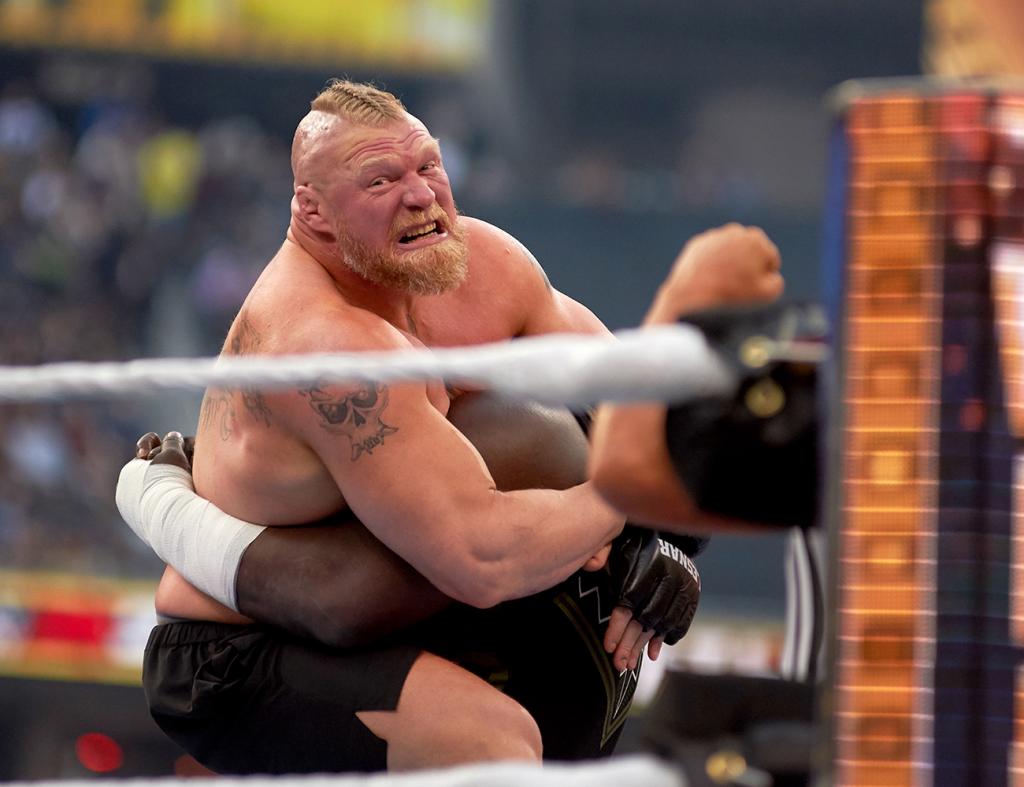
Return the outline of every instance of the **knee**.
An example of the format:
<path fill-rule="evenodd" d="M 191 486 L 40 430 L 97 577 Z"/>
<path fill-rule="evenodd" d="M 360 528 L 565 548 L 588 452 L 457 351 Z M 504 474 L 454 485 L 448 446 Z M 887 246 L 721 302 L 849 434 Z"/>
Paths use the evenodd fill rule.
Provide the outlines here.
<path fill-rule="evenodd" d="M 481 761 L 511 760 L 540 762 L 544 750 L 540 729 L 531 714 L 520 704 L 504 695 L 497 695 L 492 703 L 487 703 L 490 707 L 480 708 L 482 718 L 486 719 L 486 723 L 474 724 L 471 744 L 479 753 Z"/>
<path fill-rule="evenodd" d="M 441 767 L 470 762 L 509 761 L 540 762 L 543 750 L 540 730 L 532 715 L 520 704 L 477 677 L 448 661 L 429 653 L 421 653 L 406 679 L 396 713 L 360 712 L 359 717 L 374 734 L 388 741 L 388 764 L 390 769 L 399 770 L 428 767 Z"/>

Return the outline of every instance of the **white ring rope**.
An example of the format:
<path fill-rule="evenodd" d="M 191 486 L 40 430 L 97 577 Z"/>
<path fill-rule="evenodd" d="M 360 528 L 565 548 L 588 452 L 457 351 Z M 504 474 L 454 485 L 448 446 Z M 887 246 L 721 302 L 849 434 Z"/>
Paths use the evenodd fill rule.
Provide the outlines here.
<path fill-rule="evenodd" d="M 686 787 L 688 782 L 681 772 L 649 755 L 632 755 L 608 760 L 576 764 L 559 763 L 545 764 L 543 768 L 529 764 L 499 763 L 461 766 L 406 774 L 328 775 L 273 777 L 220 777 L 203 781 L 217 787 L 476 787 L 481 784 L 490 787 L 631 787 Z M 159 778 L 161 779 L 95 780 L 9 783 L 6 787 L 153 787 L 178 787 L 185 783 L 196 784 L 193 779 Z"/>
<path fill-rule="evenodd" d="M 513 398 L 573 406 L 605 400 L 681 402 L 700 396 L 728 393 L 736 389 L 736 376 L 725 361 L 710 348 L 700 330 L 686 324 L 618 332 L 616 342 L 605 337 L 557 334 L 468 347 L 339 354 L 138 360 L 120 363 L 59 363 L 30 367 L 0 366 L 0 402 L 57 400 L 78 397 L 103 398 L 141 395 L 167 389 L 201 390 L 209 386 L 277 388 L 321 382 L 377 381 L 381 383 L 441 378 L 455 385 L 490 389 Z"/>

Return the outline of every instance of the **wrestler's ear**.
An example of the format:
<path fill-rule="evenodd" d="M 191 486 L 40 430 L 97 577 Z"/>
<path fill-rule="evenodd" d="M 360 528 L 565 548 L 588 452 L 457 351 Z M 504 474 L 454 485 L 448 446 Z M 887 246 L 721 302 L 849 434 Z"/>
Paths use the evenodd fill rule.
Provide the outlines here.
<path fill-rule="evenodd" d="M 307 183 L 296 186 L 293 204 L 296 219 L 306 225 L 312 231 L 319 234 L 333 234 L 333 229 L 322 210 L 323 205 L 321 195 Z"/>

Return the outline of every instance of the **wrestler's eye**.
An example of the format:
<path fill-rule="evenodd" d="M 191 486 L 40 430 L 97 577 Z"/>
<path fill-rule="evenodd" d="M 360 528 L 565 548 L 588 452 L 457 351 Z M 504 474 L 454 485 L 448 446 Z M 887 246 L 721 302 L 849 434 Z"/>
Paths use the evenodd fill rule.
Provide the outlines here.
<path fill-rule="evenodd" d="M 438 161 L 431 161 L 422 165 L 420 169 L 421 172 L 426 172 L 434 170 L 440 167 Z"/>
<path fill-rule="evenodd" d="M 372 187 L 384 185 L 387 181 L 387 178 L 381 176 L 377 177 L 370 181 L 369 186 Z"/>

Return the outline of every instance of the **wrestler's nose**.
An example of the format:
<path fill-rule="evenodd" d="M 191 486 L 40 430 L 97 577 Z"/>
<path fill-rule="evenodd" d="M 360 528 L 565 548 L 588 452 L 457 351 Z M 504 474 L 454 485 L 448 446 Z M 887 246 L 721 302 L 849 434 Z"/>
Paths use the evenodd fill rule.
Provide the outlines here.
<path fill-rule="evenodd" d="M 435 193 L 426 181 L 418 175 L 414 175 L 407 179 L 405 190 L 403 194 L 403 203 L 405 207 L 412 209 L 425 209 L 434 204 L 436 197 Z"/>

